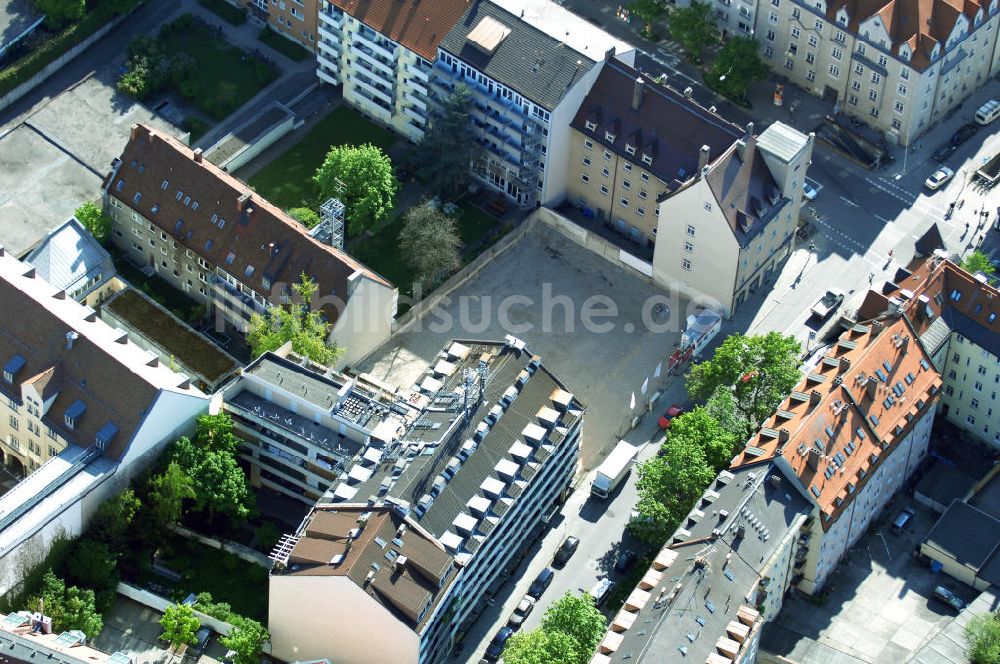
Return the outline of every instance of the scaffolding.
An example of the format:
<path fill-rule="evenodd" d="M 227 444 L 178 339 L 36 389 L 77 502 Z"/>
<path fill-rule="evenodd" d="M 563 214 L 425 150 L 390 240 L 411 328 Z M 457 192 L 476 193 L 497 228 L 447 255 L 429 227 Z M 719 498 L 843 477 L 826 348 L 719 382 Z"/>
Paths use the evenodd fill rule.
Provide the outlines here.
<path fill-rule="evenodd" d="M 339 249 L 344 249 L 344 232 L 345 206 L 339 198 L 329 198 L 320 207 L 320 223 L 311 231 L 311 235 L 322 242 L 329 244 Z"/>

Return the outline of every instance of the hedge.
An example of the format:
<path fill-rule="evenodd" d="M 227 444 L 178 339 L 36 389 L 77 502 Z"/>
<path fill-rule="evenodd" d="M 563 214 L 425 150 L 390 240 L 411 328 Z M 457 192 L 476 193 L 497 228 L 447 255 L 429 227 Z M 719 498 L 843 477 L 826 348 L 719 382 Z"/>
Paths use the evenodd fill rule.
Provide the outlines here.
<path fill-rule="evenodd" d="M 0 71 L 0 96 L 5 95 L 40 72 L 49 64 L 104 26 L 116 14 L 113 10 L 98 6 L 79 21 L 69 26 L 20 59 Z"/>

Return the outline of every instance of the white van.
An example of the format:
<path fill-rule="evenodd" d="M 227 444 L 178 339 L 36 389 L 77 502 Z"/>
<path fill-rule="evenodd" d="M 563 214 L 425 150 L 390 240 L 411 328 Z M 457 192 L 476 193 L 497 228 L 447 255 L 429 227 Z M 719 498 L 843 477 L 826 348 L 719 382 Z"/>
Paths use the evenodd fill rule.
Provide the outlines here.
<path fill-rule="evenodd" d="M 975 116 L 975 120 L 978 124 L 985 125 L 989 124 L 998 117 L 1000 117 L 1000 101 L 996 100 L 990 100 L 982 105 L 977 111 Z"/>

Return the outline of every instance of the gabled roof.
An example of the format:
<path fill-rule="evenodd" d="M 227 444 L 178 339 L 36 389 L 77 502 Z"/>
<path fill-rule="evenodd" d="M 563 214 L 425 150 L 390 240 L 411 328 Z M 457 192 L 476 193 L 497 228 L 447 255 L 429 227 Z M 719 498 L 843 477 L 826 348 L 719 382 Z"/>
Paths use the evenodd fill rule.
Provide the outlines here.
<path fill-rule="evenodd" d="M 228 273 L 263 297 L 270 298 L 274 284 L 295 284 L 303 272 L 316 281 L 320 298 L 332 296 L 345 303 L 349 296 L 349 279 L 356 272 L 386 287 L 393 287 L 390 283 L 344 252 L 310 237 L 303 226 L 251 190 L 248 185 L 222 170 L 179 141 L 143 125 L 134 125 L 131 137 L 122 154 L 120 167 L 106 178 L 105 185 L 110 195 L 157 226 L 176 242 Z M 336 322 L 338 307 L 330 305 L 323 309 L 330 322 Z"/>
<path fill-rule="evenodd" d="M 333 5 L 343 10 L 366 25 L 421 56 L 432 63 L 435 59 L 438 45 L 465 10 L 469 0 L 330 0 Z"/>
<path fill-rule="evenodd" d="M 823 514 L 822 524 L 826 530 L 850 504 L 885 458 L 894 452 L 919 420 L 934 409 L 942 381 L 917 337 L 916 332 L 904 316 L 868 325 L 856 325 L 844 333 L 832 348 L 803 379 L 733 461 L 734 468 L 781 456 Z"/>
<path fill-rule="evenodd" d="M 665 182 L 678 184 L 696 176 L 702 145 L 708 145 L 710 158 L 717 158 L 745 133 L 742 128 L 703 107 L 677 90 L 650 80 L 643 80 L 639 109 L 632 109 L 633 98 L 640 72 L 620 61 L 613 59 L 604 63 L 592 88 L 580 106 L 571 124 L 574 129 L 625 159 L 652 173 Z M 615 135 L 614 141 L 609 141 L 605 135 L 608 130 Z M 648 155 L 649 164 L 642 161 Z"/>
<path fill-rule="evenodd" d="M 114 268 L 110 255 L 93 237 L 74 216 L 50 232 L 24 260 L 36 268 L 40 276 L 54 286 L 71 293 L 91 279 L 99 279 L 99 285 L 114 277 Z"/>
<path fill-rule="evenodd" d="M 746 246 L 791 201 L 782 196 L 780 189 L 757 146 L 757 137 L 750 136 L 734 143 L 723 156 L 709 167 L 705 180 L 740 246 Z"/>
<path fill-rule="evenodd" d="M 41 422 L 65 439 L 84 448 L 91 447 L 110 421 L 118 430 L 106 444 L 105 457 L 117 460 L 127 449 L 134 434 L 152 408 L 163 390 L 206 398 L 187 379 L 154 361 L 149 353 L 128 341 L 128 336 L 104 323 L 93 310 L 73 300 L 38 277 L 34 269 L 0 251 L 0 311 L 7 312 L 0 324 L 0 362 L 11 375 L 0 377 L 0 393 L 20 403 L 22 399 L 22 386 L 28 384 L 38 392 L 43 401 Z M 67 424 L 66 415 L 74 421 L 71 429 Z"/>

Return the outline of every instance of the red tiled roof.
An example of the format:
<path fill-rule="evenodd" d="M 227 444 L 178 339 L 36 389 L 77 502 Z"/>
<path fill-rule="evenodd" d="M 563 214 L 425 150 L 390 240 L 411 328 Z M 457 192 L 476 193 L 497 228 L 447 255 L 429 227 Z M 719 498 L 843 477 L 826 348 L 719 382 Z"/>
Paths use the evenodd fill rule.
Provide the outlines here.
<path fill-rule="evenodd" d="M 936 318 L 949 313 L 957 313 L 994 335 L 1000 336 L 1000 291 L 986 282 L 982 282 L 953 262 L 939 257 L 932 256 L 914 261 L 909 267 L 907 276 L 897 281 L 895 295 L 899 300 L 905 300 L 907 313 L 919 334 L 923 334 Z"/>
<path fill-rule="evenodd" d="M 332 4 L 379 32 L 431 62 L 436 59 L 438 45 L 464 14 L 469 4 L 468 0 L 330 0 Z"/>
<path fill-rule="evenodd" d="M 198 155 L 189 147 L 177 140 L 143 125 L 134 125 L 131 137 L 122 154 L 120 169 L 105 180 L 109 194 L 159 227 L 181 245 L 221 268 L 264 297 L 269 297 L 274 283 L 294 284 L 303 272 L 317 281 L 319 298 L 332 295 L 345 302 L 349 296 L 349 279 L 357 270 L 373 280 L 391 288 L 392 284 L 344 252 L 311 238 L 304 227 L 254 192 L 244 183 Z M 328 306 L 323 309 L 331 323 L 337 318 L 336 307 Z"/>
<path fill-rule="evenodd" d="M 866 325 L 857 325 L 843 334 L 838 342 L 780 406 L 732 463 L 736 467 L 782 456 L 826 517 L 822 520 L 825 530 L 839 516 L 872 475 L 871 469 L 894 450 L 910 431 L 914 422 L 931 410 L 940 390 L 941 379 L 918 340 L 916 332 L 905 317 Z"/>

